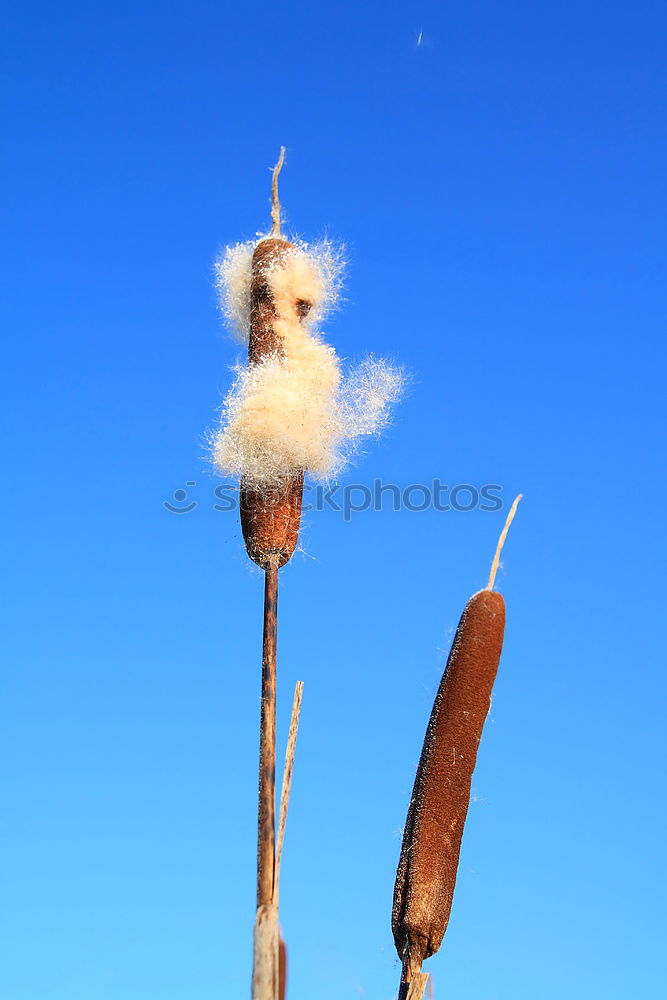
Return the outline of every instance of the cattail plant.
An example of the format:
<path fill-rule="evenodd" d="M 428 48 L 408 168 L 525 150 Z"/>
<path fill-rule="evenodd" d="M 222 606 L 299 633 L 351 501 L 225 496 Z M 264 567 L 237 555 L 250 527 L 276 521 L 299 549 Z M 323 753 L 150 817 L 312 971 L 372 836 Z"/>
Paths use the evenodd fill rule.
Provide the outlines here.
<path fill-rule="evenodd" d="M 333 348 L 325 343 L 316 325 L 336 303 L 340 291 L 343 253 L 327 241 L 314 245 L 288 239 L 282 234 L 278 179 L 284 160 L 283 147 L 272 177 L 272 230 L 258 239 L 228 248 L 216 264 L 217 283 L 226 317 L 248 346 L 247 364 L 236 367 L 234 384 L 223 402 L 221 426 L 211 440 L 214 462 L 220 471 L 240 476 L 240 510 L 242 531 L 248 555 L 265 573 L 260 728 L 257 891 L 252 993 L 254 1000 L 276 1000 L 280 987 L 278 913 L 278 877 L 296 729 L 301 694 L 298 690 L 288 746 L 277 846 L 275 834 L 276 678 L 278 574 L 294 553 L 299 536 L 304 479 L 307 474 L 324 480 L 337 476 L 364 436 L 378 432 L 388 420 L 391 406 L 400 396 L 404 381 L 402 372 L 384 360 L 370 357 L 345 373 Z"/>
<path fill-rule="evenodd" d="M 402 966 L 399 1000 L 421 1000 L 427 976 L 421 972 L 422 962 L 439 949 L 448 924 L 457 874 L 461 841 L 470 799 L 471 781 L 483 728 L 489 709 L 503 643 L 506 606 L 501 595 L 493 589 L 502 547 L 521 496 L 512 505 L 496 549 L 487 587 L 470 598 L 462 615 L 435 700 L 425 738 L 407 816 L 395 886 L 392 915 L 392 928 L 396 947 Z"/>

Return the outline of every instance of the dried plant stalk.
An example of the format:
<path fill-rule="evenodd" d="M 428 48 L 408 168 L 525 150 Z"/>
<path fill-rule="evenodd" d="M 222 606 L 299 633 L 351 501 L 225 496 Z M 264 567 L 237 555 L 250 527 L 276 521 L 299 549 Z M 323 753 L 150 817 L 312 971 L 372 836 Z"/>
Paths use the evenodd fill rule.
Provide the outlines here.
<path fill-rule="evenodd" d="M 426 974 L 418 972 L 410 980 L 406 995 L 406 1000 L 423 1000 L 426 987 L 430 977 Z"/>
<path fill-rule="evenodd" d="M 299 472 L 286 481 L 277 482 L 262 490 L 242 480 L 240 494 L 241 524 L 248 555 L 265 570 L 264 616 L 261 698 L 258 809 L 257 904 L 255 927 L 252 994 L 254 1000 L 276 1000 L 280 987 L 279 934 L 275 830 L 276 694 L 278 571 L 292 556 L 298 537 L 302 505 L 303 472 Z M 253 252 L 248 363 L 255 366 L 268 356 L 283 356 L 284 346 L 276 329 L 276 309 L 267 276 L 269 270 L 281 263 L 293 246 L 280 237 L 280 207 L 278 199 L 277 179 L 284 159 L 284 147 L 273 174 L 272 195 L 273 237 L 260 242 Z"/>
<path fill-rule="evenodd" d="M 276 667 L 277 631 L 278 566 L 267 566 L 265 578 L 263 645 L 261 695 L 258 812 L 257 895 L 257 906 L 255 923 L 252 992 L 253 1000 L 275 1000 L 278 983 L 278 911 L 274 899 L 276 715 Z"/>
<path fill-rule="evenodd" d="M 279 980 L 279 961 L 278 946 L 279 936 L 277 907 L 272 904 L 258 907 L 255 920 L 253 950 L 252 1000 L 276 1000 Z"/>
<path fill-rule="evenodd" d="M 345 378 L 334 349 L 326 344 L 315 326 L 337 300 L 343 263 L 340 253 L 327 241 L 315 246 L 291 243 L 282 236 L 278 181 L 285 151 L 282 147 L 272 178 L 272 233 L 254 242 L 229 248 L 215 266 L 227 316 L 248 340 L 248 368 L 237 369 L 237 378 L 224 402 L 222 426 L 211 442 L 217 468 L 240 476 L 240 518 L 248 556 L 265 571 L 264 627 L 260 735 L 257 890 L 252 1000 L 276 1000 L 280 987 L 278 915 L 278 875 L 300 696 L 298 688 L 288 754 L 277 851 L 275 837 L 276 662 L 278 570 L 291 558 L 298 540 L 305 472 L 324 478 L 340 470 L 362 439 L 384 427 L 406 381 L 401 369 L 370 356 Z"/>
<path fill-rule="evenodd" d="M 277 634 L 278 570 L 276 566 L 267 568 L 265 579 L 261 712 L 260 717 L 259 796 L 258 829 L 257 907 L 272 904 L 274 899 L 275 778 L 276 752 L 276 656 Z"/>
<path fill-rule="evenodd" d="M 286 751 L 281 791 L 277 840 L 275 854 L 274 897 L 278 901 L 279 894 L 282 854 L 290 794 L 302 699 L 304 683 L 297 680 L 294 695 Z"/>

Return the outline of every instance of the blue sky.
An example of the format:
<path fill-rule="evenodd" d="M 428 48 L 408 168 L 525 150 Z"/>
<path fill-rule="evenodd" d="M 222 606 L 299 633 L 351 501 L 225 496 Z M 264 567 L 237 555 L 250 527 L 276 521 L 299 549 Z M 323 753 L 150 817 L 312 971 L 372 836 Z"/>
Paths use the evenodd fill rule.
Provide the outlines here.
<path fill-rule="evenodd" d="M 4 1000 L 199 1000 L 248 995 L 254 896 L 255 798 L 261 579 L 245 558 L 235 514 L 218 512 L 202 445 L 239 351 L 222 329 L 212 284 L 212 260 L 224 244 L 251 237 L 268 224 L 269 167 L 286 144 L 282 194 L 289 227 L 308 240 L 327 234 L 349 246 L 347 301 L 326 332 L 344 358 L 374 351 L 402 361 L 412 373 L 412 388 L 392 428 L 349 475 L 348 482 L 499 484 L 505 511 L 359 512 L 348 523 L 334 511 L 308 514 L 301 555 L 282 573 L 279 707 L 282 748 L 295 679 L 306 686 L 283 868 L 282 919 L 290 957 L 289 1000 L 391 1000 L 399 977 L 388 921 L 400 836 L 424 729 L 454 627 L 467 598 L 484 583 L 508 502 L 524 492 L 498 581 L 508 606 L 506 644 L 478 764 L 451 924 L 441 951 L 430 963 L 436 996 L 476 1000 L 610 1000 L 659 995 L 664 980 L 664 643 L 664 433 L 665 9 L 658 3 L 256 3 L 8 3 L 3 11 L 5 239 L 2 256 L 5 565 L 0 754 L 1 994 Z M 164 509 L 179 488 L 199 505 L 185 515 Z"/>

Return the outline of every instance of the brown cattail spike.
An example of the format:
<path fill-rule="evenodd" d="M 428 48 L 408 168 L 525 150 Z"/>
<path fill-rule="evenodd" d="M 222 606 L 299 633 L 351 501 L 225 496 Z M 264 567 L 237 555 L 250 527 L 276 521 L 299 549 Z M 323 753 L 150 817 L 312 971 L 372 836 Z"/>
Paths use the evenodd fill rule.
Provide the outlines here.
<path fill-rule="evenodd" d="M 456 878 L 462 834 L 469 803 L 471 781 L 483 727 L 487 715 L 503 642 L 505 615 L 504 599 L 496 591 L 482 590 L 470 599 L 463 613 L 434 704 L 418 768 L 405 829 L 394 894 L 392 926 L 396 947 L 405 969 L 419 971 L 422 962 L 439 948 L 448 923 Z"/>
<path fill-rule="evenodd" d="M 272 565 L 282 567 L 291 557 L 297 544 L 300 524 L 304 476 L 303 471 L 297 471 L 289 478 L 265 485 L 250 485 L 242 479 L 240 493 L 240 512 L 243 535 L 250 558 L 263 568 Z M 276 311 L 269 284 L 268 275 L 271 270 L 280 266 L 294 249 L 293 245 L 284 239 L 270 237 L 259 242 L 254 251 L 252 261 L 250 328 L 248 355 L 249 365 L 257 364 L 270 355 L 284 356 L 284 346 L 281 336 L 276 330 Z"/>
<path fill-rule="evenodd" d="M 248 353 L 249 364 L 258 363 L 268 356 L 275 354 L 284 355 L 284 347 L 281 335 L 275 330 L 276 311 L 269 283 L 269 275 L 272 270 L 277 269 L 286 263 L 290 253 L 294 251 L 294 245 L 283 238 L 268 237 L 257 244 L 253 253 L 251 265 L 250 309 L 250 327 Z"/>
<path fill-rule="evenodd" d="M 273 565 L 279 568 L 287 563 L 295 550 L 299 535 L 304 474 L 298 473 L 291 479 L 269 488 L 257 488 L 249 486 L 242 479 L 240 493 L 240 511 L 242 530 L 248 554 L 252 560 L 265 569 Z"/>

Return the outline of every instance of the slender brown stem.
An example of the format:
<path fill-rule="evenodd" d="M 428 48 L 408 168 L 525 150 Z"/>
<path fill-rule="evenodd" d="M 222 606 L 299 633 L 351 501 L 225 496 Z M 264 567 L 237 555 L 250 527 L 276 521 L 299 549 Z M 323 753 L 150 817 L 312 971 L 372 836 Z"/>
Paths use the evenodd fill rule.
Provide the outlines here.
<path fill-rule="evenodd" d="M 260 732 L 258 826 L 257 892 L 257 907 L 273 903 L 275 851 L 275 774 L 276 752 L 276 670 L 278 571 L 277 565 L 269 565 L 265 572 L 263 646 Z"/>
<path fill-rule="evenodd" d="M 421 962 L 413 964 L 408 956 L 404 961 L 402 965 L 401 979 L 399 989 L 398 1000 L 422 1000 L 428 979 L 428 975 L 421 972 Z"/>
<path fill-rule="evenodd" d="M 409 957 L 406 957 L 402 964 L 401 976 L 399 989 L 398 1000 L 407 1000 L 412 976 L 412 964 Z"/>

